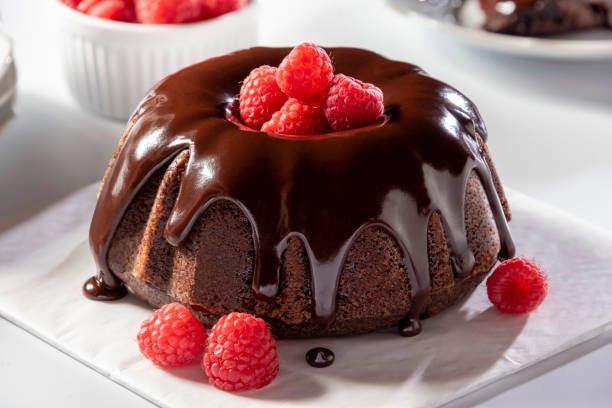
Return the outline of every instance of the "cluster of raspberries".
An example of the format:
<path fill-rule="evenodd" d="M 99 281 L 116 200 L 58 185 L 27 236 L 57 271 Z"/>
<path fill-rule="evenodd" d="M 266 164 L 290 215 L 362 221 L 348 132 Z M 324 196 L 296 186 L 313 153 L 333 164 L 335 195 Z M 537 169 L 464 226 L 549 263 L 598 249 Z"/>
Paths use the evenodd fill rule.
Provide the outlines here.
<path fill-rule="evenodd" d="M 342 74 L 334 75 L 332 63 L 326 51 L 314 44 L 304 43 L 295 47 L 283 60 L 278 68 L 265 65 L 252 70 L 243 82 L 239 95 L 240 117 L 243 124 L 253 129 L 271 133 L 287 135 L 314 135 L 357 128 L 374 123 L 384 114 L 383 92 L 377 87 Z"/>
<path fill-rule="evenodd" d="M 59 0 L 63 3 L 83 13 L 99 18 L 118 21 L 147 24 L 174 24 L 187 23 L 206 20 L 243 8 L 249 0 Z"/>
<path fill-rule="evenodd" d="M 207 335 L 206 329 L 190 310 L 178 303 L 170 303 L 157 310 L 142 323 L 137 339 L 141 353 L 155 364 L 163 368 L 170 368 L 188 364 L 199 360 L 204 371 L 212 385 L 224 391 L 235 392 L 260 388 L 268 384 L 277 376 L 279 369 L 278 356 L 276 344 L 266 323 L 261 319 L 245 313 L 231 313 L 220 318 Z"/>

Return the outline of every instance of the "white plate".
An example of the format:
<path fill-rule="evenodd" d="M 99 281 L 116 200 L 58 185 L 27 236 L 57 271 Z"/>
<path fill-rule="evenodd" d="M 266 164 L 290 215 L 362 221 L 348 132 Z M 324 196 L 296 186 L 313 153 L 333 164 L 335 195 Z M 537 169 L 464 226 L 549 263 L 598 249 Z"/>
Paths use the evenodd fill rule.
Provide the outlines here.
<path fill-rule="evenodd" d="M 521 56 L 540 58 L 568 59 L 577 60 L 612 59 L 612 30 L 603 28 L 544 38 L 522 37 L 493 33 L 477 28 L 481 13 L 477 4 L 477 0 L 467 0 L 464 5 L 459 8 L 455 15 L 445 7 L 438 8 L 428 5 L 427 0 L 388 0 L 392 7 L 413 18 L 414 21 L 466 45 L 490 51 Z M 452 4 L 462 0 L 432 0 L 433 3 Z"/>
<path fill-rule="evenodd" d="M 278 341 L 281 370 L 278 378 L 265 389 L 237 395 L 222 392 L 209 386 L 198 364 L 166 371 L 156 368 L 139 354 L 135 336 L 138 326 L 151 312 L 151 308 L 131 295 L 119 302 L 93 302 L 81 295 L 82 282 L 96 269 L 86 239 L 98 187 L 97 183 L 78 192 L 12 230 L 0 235 L 0 317 L 9 320 L 112 380 L 161 407 L 185 408 L 216 407 L 251 408 L 347 408 L 375 406 L 381 408 L 434 408 L 488 386 L 500 392 L 532 377 L 531 366 L 555 356 L 559 363 L 568 361 L 570 348 L 608 332 L 612 327 L 612 282 L 610 274 L 611 233 L 567 215 L 560 211 L 515 192 L 507 191 L 513 214 L 511 229 L 517 245 L 517 254 L 535 259 L 548 272 L 550 289 L 546 301 L 530 315 L 512 316 L 498 313 L 488 300 L 483 282 L 467 300 L 424 322 L 422 335 L 408 339 L 398 336 L 394 330 L 380 331 L 366 335 Z M 336 354 L 336 361 L 331 367 L 323 369 L 311 368 L 304 360 L 304 352 L 315 346 L 330 347 Z M 471 402 L 482 402 L 482 394 L 470 396 Z M 555 366 L 547 365 L 538 367 L 539 374 Z"/>

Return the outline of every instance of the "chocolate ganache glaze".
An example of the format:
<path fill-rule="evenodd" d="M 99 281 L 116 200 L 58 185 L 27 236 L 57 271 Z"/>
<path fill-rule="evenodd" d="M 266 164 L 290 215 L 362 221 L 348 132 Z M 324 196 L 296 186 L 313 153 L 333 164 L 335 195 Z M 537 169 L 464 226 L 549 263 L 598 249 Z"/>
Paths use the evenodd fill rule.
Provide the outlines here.
<path fill-rule="evenodd" d="M 110 269 L 107 260 L 110 243 L 128 205 L 150 176 L 184 150 L 189 150 L 189 160 L 182 178 L 178 194 L 164 231 L 165 238 L 173 246 L 181 245 L 196 220 L 209 205 L 218 200 L 230 200 L 242 210 L 252 225 L 255 259 L 251 290 L 258 299 L 272 299 L 279 290 L 279 266 L 289 238 L 295 236 L 302 241 L 309 258 L 311 271 L 313 316 L 320 323 L 333 321 L 339 275 L 348 249 L 362 230 L 370 226 L 380 226 L 394 237 L 402 251 L 411 287 L 413 301 L 405 332 L 416 334 L 430 287 L 428 266 L 427 231 L 429 217 L 436 210 L 441 216 L 455 273 L 460 277 L 471 273 L 475 261 L 467 243 L 464 215 L 464 199 L 467 180 L 473 169 L 478 174 L 488 198 L 501 240 L 500 258 L 513 257 L 514 247 L 489 166 L 480 144 L 487 134 L 475 105 L 455 89 L 429 76 L 414 65 L 390 60 L 369 51 L 350 48 L 327 48 L 337 71 L 377 85 L 384 91 L 387 123 L 347 132 L 305 138 L 287 137 L 242 129 L 228 119 L 241 82 L 253 68 L 263 65 L 277 66 L 290 50 L 285 48 L 252 48 L 195 64 L 165 78 L 150 91 L 132 117 L 123 144 L 111 165 L 100 193 L 90 229 L 90 243 L 100 274 L 90 279 L 83 287 L 87 296 L 104 301 L 125 294 L 123 285 Z"/>

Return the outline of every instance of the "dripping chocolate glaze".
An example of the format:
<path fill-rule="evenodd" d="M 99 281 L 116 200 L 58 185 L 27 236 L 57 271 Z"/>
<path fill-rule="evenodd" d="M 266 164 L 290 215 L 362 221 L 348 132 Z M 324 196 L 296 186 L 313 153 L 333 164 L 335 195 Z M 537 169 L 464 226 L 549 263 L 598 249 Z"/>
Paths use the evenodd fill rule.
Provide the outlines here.
<path fill-rule="evenodd" d="M 354 240 L 364 228 L 375 225 L 385 229 L 394 237 L 403 252 L 413 299 L 409 322 L 419 318 L 424 311 L 430 287 L 427 247 L 427 228 L 430 215 L 437 209 L 441 215 L 455 274 L 468 275 L 474 266 L 474 257 L 468 248 L 464 220 L 464 201 L 467 179 L 473 169 L 479 175 L 490 203 L 500 236 L 502 258 L 513 256 L 514 248 L 504 213 L 486 160 L 477 139 L 486 137 L 485 128 L 474 105 L 455 89 L 428 76 L 415 65 L 390 60 L 369 51 L 350 48 L 328 48 L 335 70 L 375 84 L 383 90 L 389 121 L 382 126 L 311 139 L 300 139 L 242 130 L 226 118 L 241 82 L 253 68 L 266 64 L 276 66 L 290 50 L 283 48 L 252 48 L 196 64 L 167 77 L 149 93 L 133 116 L 127 137 L 109 171 L 95 210 L 90 231 L 90 242 L 100 273 L 85 284 L 86 295 L 107 300 L 114 293 L 121 294 L 122 284 L 109 268 L 107 256 L 113 235 L 125 211 L 137 192 L 154 172 L 171 161 L 181 151 L 187 149 L 190 154 L 177 197 L 165 228 L 165 237 L 170 244 L 179 245 L 186 239 L 196 219 L 215 200 L 229 199 L 241 207 L 252 226 L 255 254 L 252 291 L 259 299 L 272 299 L 279 290 L 279 263 L 289 237 L 296 236 L 303 242 L 310 261 L 311 273 L 313 316 L 318 322 L 331 322 L 334 316 L 337 285 L 345 256 Z"/>

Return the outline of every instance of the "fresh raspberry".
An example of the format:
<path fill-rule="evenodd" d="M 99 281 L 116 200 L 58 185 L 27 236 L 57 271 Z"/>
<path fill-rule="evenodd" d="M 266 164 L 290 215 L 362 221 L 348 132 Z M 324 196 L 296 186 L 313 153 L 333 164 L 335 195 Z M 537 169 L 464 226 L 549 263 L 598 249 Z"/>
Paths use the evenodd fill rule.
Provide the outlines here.
<path fill-rule="evenodd" d="M 232 392 L 260 388 L 270 383 L 276 376 L 279 370 L 277 348 L 274 340 L 266 323 L 261 319 L 248 314 L 234 312 L 224 316 L 212 327 L 202 365 L 211 384 L 220 389 Z"/>
<path fill-rule="evenodd" d="M 80 0 L 60 0 L 60 2 L 74 9 L 76 9 L 79 4 L 82 1 Z"/>
<path fill-rule="evenodd" d="M 136 15 L 138 22 L 146 24 L 175 24 L 199 21 L 205 19 L 204 10 L 204 6 L 202 0 L 135 0 Z"/>
<path fill-rule="evenodd" d="M 313 135 L 327 133 L 329 130 L 323 114 L 323 111 L 320 107 L 303 102 L 291 97 L 282 107 L 281 109 L 273 114 L 270 120 L 263 124 L 261 131 L 264 132 L 288 135 Z"/>
<path fill-rule="evenodd" d="M 201 0 L 204 6 L 204 10 L 205 18 L 212 18 L 234 11 L 238 10 L 244 7 L 248 4 L 248 0 Z"/>
<path fill-rule="evenodd" d="M 170 303 L 152 313 L 142 324 L 137 339 L 140 350 L 144 356 L 157 365 L 163 367 L 175 367 L 189 363 L 199 358 L 203 351 L 206 338 L 206 329 L 187 308 L 178 303 Z"/>
<path fill-rule="evenodd" d="M 266 65 L 253 69 L 244 81 L 240 91 L 240 114 L 242 122 L 246 125 L 254 129 L 259 130 L 263 124 L 271 118 L 273 113 L 279 110 L 287 100 L 288 98 L 280 89 L 276 81 L 277 68 Z"/>
<path fill-rule="evenodd" d="M 377 87 L 371 84 L 362 82 L 354 78 L 341 74 L 337 74 L 332 80 L 327 91 L 327 96 L 323 105 L 325 116 L 331 129 L 335 131 L 339 131 L 358 127 L 372 123 L 382 115 L 384 110 L 383 95 L 382 91 Z"/>
<path fill-rule="evenodd" d="M 120 0 L 107 0 L 99 3 L 91 8 L 88 14 L 95 17 L 116 21 L 131 22 L 135 22 L 136 18 L 135 11 L 132 3 Z"/>
<path fill-rule="evenodd" d="M 77 6 L 77 10 L 94 17 L 111 20 L 127 22 L 135 22 L 135 15 L 134 6 L 132 0 L 81 0 Z"/>
<path fill-rule="evenodd" d="M 518 314 L 525 313 L 533 311 L 542 303 L 546 296 L 548 291 L 548 287 L 547 276 L 536 264 L 529 260 L 524 258 L 513 258 L 500 264 L 486 282 L 488 296 L 490 300 L 501 313 Z"/>
<path fill-rule="evenodd" d="M 88 13 L 89 9 L 93 7 L 95 5 L 105 0 L 79 0 L 77 6 L 77 10 L 83 13 Z"/>
<path fill-rule="evenodd" d="M 319 102 L 325 91 L 328 84 L 333 77 L 333 67 L 330 59 L 325 50 L 312 43 L 302 43 L 294 48 L 283 60 L 279 66 L 277 74 L 277 81 L 282 91 L 291 97 L 305 101 L 315 102 Z"/>

